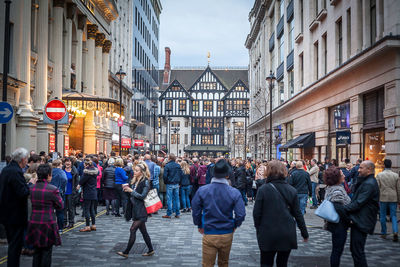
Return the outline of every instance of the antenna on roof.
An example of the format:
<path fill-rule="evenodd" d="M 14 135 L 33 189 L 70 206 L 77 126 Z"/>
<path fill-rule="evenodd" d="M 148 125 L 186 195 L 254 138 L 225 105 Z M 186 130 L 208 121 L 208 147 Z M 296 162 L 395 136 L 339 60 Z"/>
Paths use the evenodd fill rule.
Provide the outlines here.
<path fill-rule="evenodd" d="M 209 50 L 207 54 L 208 62 L 208 67 L 210 64 L 210 54 Z"/>

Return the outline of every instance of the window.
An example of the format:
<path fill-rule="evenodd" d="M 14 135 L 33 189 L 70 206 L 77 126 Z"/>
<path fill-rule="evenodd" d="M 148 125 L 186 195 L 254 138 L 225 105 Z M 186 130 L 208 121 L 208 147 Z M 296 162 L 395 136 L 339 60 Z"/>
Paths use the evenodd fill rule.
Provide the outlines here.
<path fill-rule="evenodd" d="M 283 61 L 284 62 L 285 55 L 284 42 L 284 36 L 283 36 L 278 40 L 279 42 L 279 51 L 278 49 L 279 56 L 278 54 L 279 59 L 279 63 L 280 65 Z"/>
<path fill-rule="evenodd" d="M 270 51 L 270 69 L 273 70 L 275 69 L 275 55 L 273 50 L 271 53 Z"/>
<path fill-rule="evenodd" d="M 289 52 L 293 50 L 294 48 L 294 19 L 292 19 L 289 23 Z"/>
<path fill-rule="evenodd" d="M 177 128 L 175 127 L 180 127 L 180 121 L 171 121 L 171 127 Z"/>
<path fill-rule="evenodd" d="M 179 100 L 179 111 L 185 111 L 186 109 L 186 100 Z"/>
<path fill-rule="evenodd" d="M 337 64 L 340 65 L 343 63 L 343 56 L 342 31 L 342 21 L 340 18 L 336 23 L 336 37 L 337 55 Z"/>
<path fill-rule="evenodd" d="M 216 88 L 216 83 L 214 82 L 201 82 L 200 85 L 200 89 L 205 90 L 215 90 Z"/>
<path fill-rule="evenodd" d="M 170 89 L 173 91 L 180 91 L 180 87 L 178 86 L 174 86 Z"/>
<path fill-rule="evenodd" d="M 376 0 L 370 0 L 370 26 L 371 32 L 370 30 L 371 36 L 370 35 L 371 40 L 371 44 L 375 43 L 376 39 L 376 4 Z"/>
<path fill-rule="evenodd" d="M 318 80 L 318 74 L 319 70 L 318 65 L 319 61 L 318 50 L 319 50 L 318 41 L 314 43 L 314 64 L 313 62 L 314 68 L 314 79 L 317 80 Z"/>
<path fill-rule="evenodd" d="M 346 13 L 347 19 L 347 32 L 346 36 L 347 42 L 347 59 L 350 58 L 351 54 L 351 9 L 349 8 Z"/>
<path fill-rule="evenodd" d="M 195 111 L 199 111 L 199 101 L 195 100 L 194 102 L 193 100 L 192 110 Z"/>
<path fill-rule="evenodd" d="M 294 95 L 294 71 L 293 69 L 288 72 L 288 83 L 290 95 L 290 97 Z"/>
<path fill-rule="evenodd" d="M 245 90 L 244 86 L 237 86 L 236 89 L 236 91 L 245 91 Z"/>
<path fill-rule="evenodd" d="M 300 6 L 300 19 L 301 31 L 300 31 L 302 34 L 303 30 L 304 19 L 303 6 L 303 0 L 300 0 L 299 4 Z"/>
<path fill-rule="evenodd" d="M 213 101 L 204 101 L 203 103 L 204 107 L 203 105 L 203 111 L 211 111 L 213 110 L 212 105 L 213 105 Z"/>
<path fill-rule="evenodd" d="M 279 91 L 279 96 L 280 96 L 279 100 L 279 104 L 280 104 L 284 103 L 285 99 L 284 94 L 284 82 L 282 81 L 278 83 Z"/>
<path fill-rule="evenodd" d="M 178 143 L 179 145 L 180 141 L 180 134 L 171 134 L 171 144 L 176 144 Z"/>
<path fill-rule="evenodd" d="M 323 52 L 323 74 L 326 75 L 327 73 L 327 33 L 325 33 L 322 37 L 322 44 L 323 48 L 322 46 Z"/>
<path fill-rule="evenodd" d="M 279 10 L 280 17 L 281 19 L 284 15 L 285 7 L 285 1 L 283 0 L 280 1 Z"/>
<path fill-rule="evenodd" d="M 224 107 L 224 102 L 222 101 L 218 101 L 217 104 L 217 111 L 223 111 Z"/>
<path fill-rule="evenodd" d="M 319 16 L 318 15 L 319 9 L 319 3 L 317 3 L 321 0 L 314 0 L 315 8 L 315 17 Z"/>
<path fill-rule="evenodd" d="M 201 138 L 201 143 L 204 145 L 210 145 L 214 144 L 213 135 L 202 135 Z"/>
<path fill-rule="evenodd" d="M 302 53 L 299 57 L 300 71 L 300 84 L 302 88 L 304 85 L 304 60 L 303 55 Z"/>
<path fill-rule="evenodd" d="M 227 100 L 226 103 L 226 109 L 227 111 L 231 111 L 232 109 L 232 100 Z"/>
<path fill-rule="evenodd" d="M 187 121 L 185 121 L 185 126 L 186 128 L 189 127 L 189 122 Z"/>
<path fill-rule="evenodd" d="M 165 99 L 165 110 L 168 111 L 172 111 L 172 101 L 171 99 L 167 99 L 166 101 Z"/>
<path fill-rule="evenodd" d="M 344 103 L 340 104 L 331 108 L 330 111 L 330 131 L 334 131 L 342 129 L 349 129 L 350 127 L 350 105 L 349 101 Z"/>
<path fill-rule="evenodd" d="M 184 137 L 184 144 L 187 145 L 188 143 L 188 134 L 185 134 Z"/>

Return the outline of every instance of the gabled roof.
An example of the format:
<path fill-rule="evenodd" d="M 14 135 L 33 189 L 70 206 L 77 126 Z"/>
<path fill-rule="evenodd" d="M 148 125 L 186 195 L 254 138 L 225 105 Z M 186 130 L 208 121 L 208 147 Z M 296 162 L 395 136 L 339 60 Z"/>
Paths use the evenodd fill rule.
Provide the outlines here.
<path fill-rule="evenodd" d="M 217 69 L 210 68 L 215 75 L 226 88 L 232 88 L 239 79 L 248 87 L 248 69 L 234 68 L 215 68 Z M 203 68 L 191 68 L 190 67 L 183 69 L 171 69 L 170 80 L 172 81 L 177 80 L 188 91 L 202 75 L 206 70 Z M 159 70 L 159 81 L 160 91 L 164 91 L 170 86 L 163 84 L 163 70 Z"/>
<path fill-rule="evenodd" d="M 159 98 L 160 99 L 162 99 L 165 95 L 167 92 L 171 91 L 171 88 L 175 86 L 179 86 L 184 93 L 189 97 L 187 98 L 193 99 L 186 89 L 182 86 L 180 82 L 176 80 L 174 80 L 168 87 L 165 91 L 163 91 Z"/>
<path fill-rule="evenodd" d="M 223 88 L 224 86 L 224 91 L 227 91 L 228 89 L 228 88 L 220 78 L 219 80 L 219 77 L 213 72 L 209 66 L 207 66 L 207 67 L 194 83 L 193 83 L 188 91 L 192 91 L 194 86 L 198 83 L 207 72 L 209 72 L 214 75 L 218 83 L 222 84 Z"/>
<path fill-rule="evenodd" d="M 240 80 L 239 79 L 225 95 L 222 99 L 223 100 L 224 100 L 230 95 L 232 91 L 234 91 L 237 86 L 239 86 L 243 85 L 244 89 L 245 87 L 245 92 L 249 92 L 249 89 L 247 85 L 243 82 Z"/>

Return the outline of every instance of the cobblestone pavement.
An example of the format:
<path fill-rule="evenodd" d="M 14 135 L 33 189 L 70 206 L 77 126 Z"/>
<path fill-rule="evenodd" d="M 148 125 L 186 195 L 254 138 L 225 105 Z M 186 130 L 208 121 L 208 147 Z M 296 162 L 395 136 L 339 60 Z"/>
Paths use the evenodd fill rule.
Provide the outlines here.
<path fill-rule="evenodd" d="M 80 226 L 77 222 L 78 227 L 62 234 L 63 245 L 53 249 L 53 266 L 135 266 L 201 266 L 201 236 L 193 225 L 190 214 L 182 214 L 181 219 L 162 219 L 161 217 L 166 212 L 163 210 L 149 219 L 146 225 L 156 251 L 155 255 L 151 257 L 144 257 L 140 254 L 147 250 L 139 230 L 137 234 L 136 243 L 131 252 L 128 259 L 123 259 L 115 253 L 124 248 L 128 240 L 130 223 L 126 223 L 124 219 L 105 215 L 103 211 L 99 213 L 97 223 L 97 231 L 89 233 L 79 233 Z M 299 249 L 292 251 L 289 262 L 289 266 L 329 266 L 329 259 L 331 247 L 331 238 L 329 232 L 322 230 L 322 220 L 315 216 L 312 210 L 308 210 L 306 217 L 310 238 L 308 243 L 303 243 L 298 235 Z M 247 208 L 247 216 L 245 221 L 235 234 L 230 257 L 230 266 L 259 266 L 259 252 L 252 217 L 252 203 Z M 400 258 L 400 244 L 387 240 L 382 240 L 378 235 L 368 236 L 366 248 L 367 259 L 370 266 L 399 266 Z M 342 259 L 342 266 L 353 266 L 349 247 L 349 241 L 348 239 Z M 6 262 L 6 245 L 0 245 L 0 265 L 4 266 Z M 32 257 L 22 256 L 21 261 L 21 266 L 31 266 Z"/>

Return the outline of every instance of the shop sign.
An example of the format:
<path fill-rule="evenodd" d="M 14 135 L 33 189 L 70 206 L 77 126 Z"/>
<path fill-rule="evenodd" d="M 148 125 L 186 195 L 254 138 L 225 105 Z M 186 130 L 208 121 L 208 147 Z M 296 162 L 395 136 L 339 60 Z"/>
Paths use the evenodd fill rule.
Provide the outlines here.
<path fill-rule="evenodd" d="M 121 148 L 125 148 L 127 149 L 131 148 L 131 139 L 129 138 L 121 138 Z"/>
<path fill-rule="evenodd" d="M 65 135 L 64 138 L 64 156 L 68 157 L 69 155 L 69 136 Z"/>
<path fill-rule="evenodd" d="M 55 152 L 55 134 L 49 134 L 49 153 L 54 152 Z"/>
<path fill-rule="evenodd" d="M 393 118 L 389 118 L 391 119 L 387 119 L 387 130 L 390 134 L 391 133 L 395 132 L 395 119 Z"/>
<path fill-rule="evenodd" d="M 144 140 L 134 140 L 134 146 L 137 147 L 143 147 L 144 145 Z"/>
<path fill-rule="evenodd" d="M 337 131 L 336 134 L 336 144 L 339 145 L 344 145 L 351 144 L 351 132 L 349 131 Z"/>

